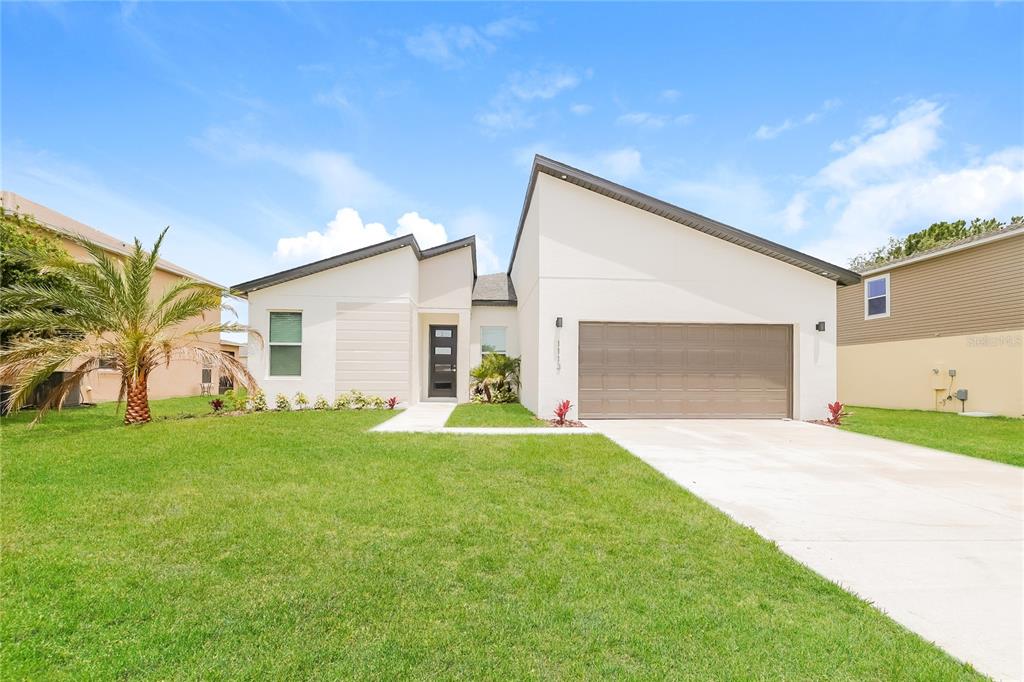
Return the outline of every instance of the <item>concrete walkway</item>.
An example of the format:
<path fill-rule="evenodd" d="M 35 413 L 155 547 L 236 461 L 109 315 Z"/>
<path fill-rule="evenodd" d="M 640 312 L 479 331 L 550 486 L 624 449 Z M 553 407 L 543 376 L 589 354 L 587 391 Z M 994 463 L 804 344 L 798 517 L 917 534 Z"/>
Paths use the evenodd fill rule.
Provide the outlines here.
<path fill-rule="evenodd" d="M 407 408 L 391 419 L 370 430 L 376 432 L 416 432 L 485 435 L 591 435 L 595 432 L 587 428 L 534 427 L 517 428 L 513 427 L 444 427 L 445 423 L 456 406 L 455 403 L 421 402 Z"/>
<path fill-rule="evenodd" d="M 779 545 L 789 555 L 875 605 L 897 621 L 996 679 L 1022 680 L 1024 670 L 1024 469 L 801 422 L 710 420 L 625 420 L 586 422 L 591 428 L 604 434 L 676 482 Z"/>

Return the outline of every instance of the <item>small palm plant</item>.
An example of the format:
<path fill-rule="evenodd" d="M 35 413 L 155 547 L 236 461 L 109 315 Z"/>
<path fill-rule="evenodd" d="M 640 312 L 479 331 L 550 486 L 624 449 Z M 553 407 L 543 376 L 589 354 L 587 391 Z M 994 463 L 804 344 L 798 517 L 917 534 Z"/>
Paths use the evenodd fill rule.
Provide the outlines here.
<path fill-rule="evenodd" d="M 498 353 L 489 353 L 483 356 L 481 364 L 471 370 L 470 375 L 474 381 L 474 390 L 482 392 L 487 402 L 515 402 L 518 398 L 518 392 L 520 381 L 520 359 L 511 357 Z"/>
<path fill-rule="evenodd" d="M 222 302 L 229 293 L 215 286 L 189 278 L 182 278 L 157 295 L 150 290 L 166 228 L 148 253 L 137 239 L 129 253 L 120 259 L 98 245 L 83 239 L 74 240 L 85 250 L 90 260 L 79 263 L 65 254 L 53 255 L 38 263 L 41 270 L 60 276 L 59 284 L 17 284 L 0 290 L 4 305 L 0 315 L 0 330 L 10 333 L 0 356 L 0 383 L 11 387 L 7 408 L 16 409 L 25 403 L 36 388 L 56 371 L 65 371 L 64 378 L 39 406 L 37 420 L 50 408 L 60 406 L 70 391 L 102 362 L 121 373 L 120 400 L 126 400 L 124 424 L 151 422 L 147 385 L 152 370 L 173 360 L 191 360 L 202 366 L 218 368 L 251 391 L 257 388 L 255 380 L 238 360 L 201 340 L 206 335 L 249 330 L 243 324 L 216 322 L 190 324 L 198 317 L 231 309 Z"/>

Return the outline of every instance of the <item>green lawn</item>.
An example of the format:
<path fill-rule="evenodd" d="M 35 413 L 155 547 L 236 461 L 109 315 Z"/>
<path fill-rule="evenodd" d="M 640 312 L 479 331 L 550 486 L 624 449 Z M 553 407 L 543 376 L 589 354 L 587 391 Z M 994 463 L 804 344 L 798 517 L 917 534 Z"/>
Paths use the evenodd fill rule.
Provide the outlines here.
<path fill-rule="evenodd" d="M 955 414 L 913 410 L 895 410 L 850 406 L 842 428 L 857 432 L 1024 467 L 1024 419 L 997 417 L 976 418 L 959 416 Z"/>
<path fill-rule="evenodd" d="M 110 406 L 55 414 L 31 431 L 20 414 L 2 425 L 3 466 L 0 661 L 6 679 L 184 678 L 317 679 L 363 678 L 472 679 L 585 678 L 705 679 L 981 679 L 970 670 L 867 605 L 786 557 L 773 546 L 666 479 L 603 437 L 569 438 L 366 433 L 366 429 L 391 415 L 383 412 L 308 412 L 160 421 L 141 427 L 119 427 Z M 207 409 L 205 399 L 154 403 L 157 416 Z"/>
<path fill-rule="evenodd" d="M 474 403 L 459 404 L 449 417 L 446 423 L 447 427 L 541 427 L 550 426 L 547 422 L 536 417 L 533 413 L 518 403 L 500 404 Z"/>

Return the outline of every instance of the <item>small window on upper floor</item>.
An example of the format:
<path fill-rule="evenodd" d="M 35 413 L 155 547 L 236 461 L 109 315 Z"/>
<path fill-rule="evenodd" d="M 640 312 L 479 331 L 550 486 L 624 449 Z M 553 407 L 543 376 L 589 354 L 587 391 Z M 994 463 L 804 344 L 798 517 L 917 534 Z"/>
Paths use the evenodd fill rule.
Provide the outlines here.
<path fill-rule="evenodd" d="M 502 326 L 481 326 L 481 353 L 498 353 L 503 354 L 507 353 L 506 338 L 506 327 Z"/>
<path fill-rule="evenodd" d="M 890 282 L 889 273 L 880 276 L 864 279 L 865 313 L 865 319 L 870 319 L 888 317 L 890 313 Z"/>

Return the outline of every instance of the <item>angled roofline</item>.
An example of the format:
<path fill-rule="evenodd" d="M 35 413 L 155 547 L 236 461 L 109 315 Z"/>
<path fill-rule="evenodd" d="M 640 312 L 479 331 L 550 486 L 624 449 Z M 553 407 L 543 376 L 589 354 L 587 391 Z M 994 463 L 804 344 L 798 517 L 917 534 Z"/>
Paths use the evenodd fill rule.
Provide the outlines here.
<path fill-rule="evenodd" d="M 954 253 L 1004 239 L 1016 236 L 1024 236 L 1024 223 L 1014 223 L 1000 229 L 980 235 L 961 239 L 902 258 L 893 260 L 858 271 L 863 278 L 878 273 L 886 272 L 900 267 L 937 257 Z"/>
<path fill-rule="evenodd" d="M 8 190 L 0 190 L 0 206 L 9 213 L 29 217 L 44 230 L 61 238 L 70 239 L 81 238 L 96 244 L 107 252 L 121 256 L 129 256 L 132 252 L 134 242 L 125 242 L 116 237 L 12 191 Z M 185 278 L 191 279 L 221 289 L 226 289 L 224 285 L 184 268 L 163 258 L 158 258 L 156 265 L 157 269 Z M 8 200 L 13 201 L 14 206 L 10 207 L 6 205 Z M 43 210 L 43 216 L 37 213 L 38 208 Z M 52 220 L 59 220 L 66 224 L 58 224 Z M 50 214 L 51 219 L 47 220 L 46 214 Z M 28 208 L 22 207 L 29 204 Z"/>
<path fill-rule="evenodd" d="M 535 155 L 529 182 L 520 217 L 507 273 L 511 274 L 528 211 L 533 195 L 539 173 L 544 173 L 699 231 L 716 237 L 830 279 L 841 285 L 857 284 L 861 278 L 857 273 L 701 215 L 632 189 L 543 156 Z"/>
<path fill-rule="evenodd" d="M 231 287 L 232 294 L 243 295 L 261 289 L 297 279 L 410 246 L 418 261 L 445 254 L 458 249 L 469 247 L 471 251 L 474 283 L 476 279 L 477 265 L 475 243 L 475 236 L 471 236 L 426 249 L 421 250 L 414 236 L 410 234 L 337 255 L 237 284 Z"/>
<path fill-rule="evenodd" d="M 513 306 L 517 306 L 517 297 L 513 283 L 510 277 L 506 272 L 480 275 L 476 278 L 472 294 L 471 305 L 476 306 L 489 306 L 494 307 Z M 506 297 L 502 298 L 479 298 L 476 296 L 477 292 L 477 286 L 481 278 L 494 277 L 500 277 L 504 278 L 506 289 Z"/>

